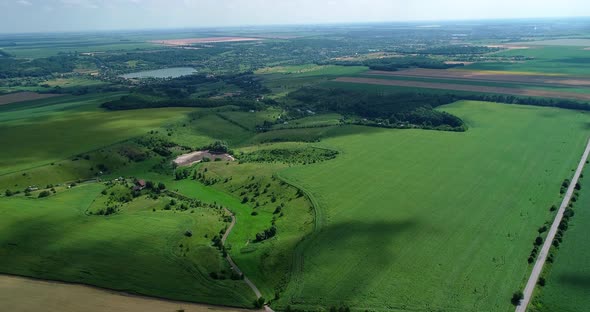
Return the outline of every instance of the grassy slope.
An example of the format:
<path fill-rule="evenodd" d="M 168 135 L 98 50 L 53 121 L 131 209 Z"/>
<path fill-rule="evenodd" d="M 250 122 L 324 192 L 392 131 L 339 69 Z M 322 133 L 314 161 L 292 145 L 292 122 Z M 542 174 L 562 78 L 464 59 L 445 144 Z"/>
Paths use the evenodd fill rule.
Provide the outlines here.
<path fill-rule="evenodd" d="M 69 190 L 58 191 L 57 195 L 44 199 L 29 199 L 21 197 L 3 198 L 0 202 L 0 272 L 52 279 L 85 283 L 115 289 L 182 300 L 206 302 L 219 304 L 249 306 L 254 298 L 244 282 L 228 281 L 214 281 L 207 276 L 209 272 L 227 269 L 227 265 L 217 250 L 210 246 L 210 238 L 224 226 L 216 210 L 200 208 L 193 213 L 168 211 L 152 211 L 143 205 L 146 201 L 141 199 L 124 209 L 122 213 L 108 217 L 100 216 L 88 216 L 84 213 L 105 186 L 98 184 L 88 184 Z M 184 257 L 179 249 L 180 242 L 189 250 Z M 195 234 L 189 239 L 182 234 L 189 228 Z"/>
<path fill-rule="evenodd" d="M 588 232 L 588 226 L 590 226 L 590 193 L 587 189 L 590 185 L 590 175 L 586 175 L 581 182 L 583 186 L 579 200 L 574 204 L 575 216 L 571 219 L 569 228 L 564 236 L 564 241 L 555 253 L 555 261 L 546 275 L 547 283 L 544 288 L 537 288 L 532 311 L 546 312 L 555 311 L 569 312 L 586 311 L 590 309 L 590 254 Z"/>
<path fill-rule="evenodd" d="M 0 149 L 0 174 L 17 171 L 42 165 L 69 157 L 73 155 L 95 149 L 143 134 L 150 130 L 159 128 L 163 123 L 184 118 L 185 114 L 193 110 L 188 108 L 174 108 L 152 109 L 116 112 L 109 112 L 98 109 L 97 106 L 109 99 L 103 95 L 93 95 L 80 97 L 68 97 L 60 99 L 50 99 L 29 104 L 24 104 L 25 109 L 19 109 L 14 106 L 7 107 L 2 110 L 0 130 L 0 145 L 12 147 Z"/>
<path fill-rule="evenodd" d="M 336 160 L 304 167 L 295 167 L 282 172 L 285 177 L 301 185 L 317 199 L 327 224 L 304 251 L 302 271 L 296 272 L 297 283 L 291 285 L 279 303 L 306 306 L 324 306 L 345 304 L 364 309 L 385 310 L 421 309 L 509 311 L 511 293 L 519 287 L 527 272 L 526 260 L 538 226 L 549 218 L 548 207 L 558 200 L 559 183 L 569 175 L 587 138 L 589 115 L 573 111 L 473 102 L 460 102 L 444 108 L 468 121 L 471 129 L 464 133 L 455 133 L 414 130 L 383 130 L 364 135 L 359 127 L 356 134 L 328 139 L 322 143 L 342 152 Z"/>

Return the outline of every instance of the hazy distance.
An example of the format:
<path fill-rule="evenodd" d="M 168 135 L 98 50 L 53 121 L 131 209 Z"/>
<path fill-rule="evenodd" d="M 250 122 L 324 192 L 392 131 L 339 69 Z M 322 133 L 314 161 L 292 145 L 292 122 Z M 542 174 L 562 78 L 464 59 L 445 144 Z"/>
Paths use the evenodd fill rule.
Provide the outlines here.
<path fill-rule="evenodd" d="M 0 32 L 5 33 L 23 32 L 140 29 L 211 27 L 252 25 L 345 23 L 372 22 L 464 20 L 518 18 L 557 17 L 575 17 L 590 16 L 590 0 L 487 0 L 483 1 L 459 0 L 282 0 L 0 0 Z"/>

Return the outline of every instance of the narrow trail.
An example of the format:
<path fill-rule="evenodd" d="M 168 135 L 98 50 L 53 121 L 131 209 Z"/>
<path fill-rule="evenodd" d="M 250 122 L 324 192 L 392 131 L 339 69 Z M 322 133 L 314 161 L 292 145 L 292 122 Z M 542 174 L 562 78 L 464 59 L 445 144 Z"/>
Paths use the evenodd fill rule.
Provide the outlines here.
<path fill-rule="evenodd" d="M 589 138 L 586 148 L 584 152 L 569 186 L 553 223 L 546 238 L 530 276 L 523 293 L 523 298 L 520 304 L 516 307 L 515 312 L 526 312 L 529 303 L 531 299 L 536 285 L 546 260 L 553 241 L 558 230 L 559 225 L 561 222 L 565 211 L 570 201 L 574 191 L 576 183 L 577 183 L 590 153 L 590 140 Z"/>
<path fill-rule="evenodd" d="M 233 270 L 237 273 L 243 276 L 244 280 L 248 286 L 252 289 L 255 294 L 257 299 L 262 297 L 261 293 L 254 283 L 250 281 L 234 262 L 229 253 L 227 253 L 226 258 Z M 224 209 L 227 213 L 231 215 L 232 220 L 229 226 L 222 237 L 221 241 L 223 246 L 225 246 L 225 243 L 228 237 L 236 223 L 236 217 L 231 211 L 224 207 Z M 264 310 L 267 312 L 274 312 L 268 305 L 264 305 Z"/>

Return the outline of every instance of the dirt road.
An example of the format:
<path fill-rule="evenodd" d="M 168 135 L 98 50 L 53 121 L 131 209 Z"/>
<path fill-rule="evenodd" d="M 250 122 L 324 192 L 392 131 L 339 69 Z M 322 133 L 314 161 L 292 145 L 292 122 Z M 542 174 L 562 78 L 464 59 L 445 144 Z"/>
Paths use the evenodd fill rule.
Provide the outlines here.
<path fill-rule="evenodd" d="M 427 82 L 421 81 L 399 80 L 380 79 L 370 78 L 346 77 L 341 77 L 333 80 L 337 82 L 342 82 L 364 84 L 422 88 L 432 89 L 449 90 L 475 92 L 500 94 L 509 95 L 533 97 L 542 97 L 564 99 L 590 101 L 590 94 L 571 92 L 564 92 L 543 90 L 514 88 L 508 87 L 502 87 L 484 86 L 464 84 L 442 83 Z"/>
<path fill-rule="evenodd" d="M 564 197 L 555 219 L 549 231 L 546 239 L 541 250 L 540 251 L 524 291 L 524 297 L 519 306 L 516 307 L 516 312 L 525 312 L 530 301 L 534 290 L 546 260 L 553 241 L 558 230 L 559 225 L 563 217 L 566 208 L 569 203 L 575 188 L 576 183 L 578 183 L 579 178 L 590 153 L 590 140 L 589 140 L 581 159 Z"/>
<path fill-rule="evenodd" d="M 174 312 L 182 310 L 186 312 L 210 312 L 214 311 L 225 312 L 245 312 L 250 310 L 191 303 L 139 296 L 82 285 L 40 280 L 6 275 L 0 275 L 0 311 L 36 312 L 40 311 L 51 312 L 76 312 L 80 311 L 91 312 Z"/>

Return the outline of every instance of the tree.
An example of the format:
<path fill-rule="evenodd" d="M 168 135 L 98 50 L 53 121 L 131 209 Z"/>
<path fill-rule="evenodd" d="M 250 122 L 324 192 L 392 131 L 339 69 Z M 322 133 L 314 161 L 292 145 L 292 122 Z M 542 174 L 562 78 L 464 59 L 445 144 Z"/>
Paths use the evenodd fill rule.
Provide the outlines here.
<path fill-rule="evenodd" d="M 5 192 L 5 196 L 8 197 L 12 196 L 13 194 L 14 193 L 10 190 L 8 188 Z"/>
<path fill-rule="evenodd" d="M 539 236 L 535 239 L 535 245 L 542 245 L 543 241 L 543 238 Z"/>
<path fill-rule="evenodd" d="M 257 308 L 261 308 L 263 307 L 265 303 L 265 299 L 262 297 L 258 298 L 258 299 L 254 301 L 254 306 Z"/>
<path fill-rule="evenodd" d="M 158 184 L 158 188 L 159 190 L 163 190 L 167 188 L 166 187 L 164 183 L 160 182 Z"/>

